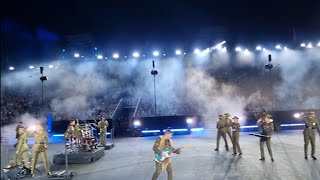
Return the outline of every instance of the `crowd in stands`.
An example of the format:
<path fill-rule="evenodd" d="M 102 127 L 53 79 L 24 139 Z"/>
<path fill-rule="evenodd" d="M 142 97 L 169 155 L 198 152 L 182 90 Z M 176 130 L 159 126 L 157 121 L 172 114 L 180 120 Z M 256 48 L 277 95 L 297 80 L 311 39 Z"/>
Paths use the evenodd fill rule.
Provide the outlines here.
<path fill-rule="evenodd" d="M 88 106 L 80 109 L 76 109 L 76 107 L 74 112 L 59 112 L 53 111 L 54 120 L 65 120 L 74 119 L 78 118 L 84 120 L 88 120 L 93 118 L 97 120 L 103 117 L 108 119 L 112 117 L 112 115 L 118 104 L 120 99 L 114 96 L 105 96 L 101 97 L 96 97 L 91 99 Z M 51 108 L 54 109 L 54 107 Z"/>
<path fill-rule="evenodd" d="M 19 93 L 12 91 L 7 91 L 7 92 L 1 94 L 1 126 L 3 126 L 12 123 L 10 122 L 14 122 L 15 118 L 22 114 L 27 113 L 37 116 L 39 115 L 40 107 L 40 103 L 41 103 L 38 95 L 34 93 L 30 93 L 26 95 L 23 95 Z"/>
<path fill-rule="evenodd" d="M 30 93 L 22 92 L 11 90 L 6 90 L 1 93 L 1 127 L 7 125 L 11 123 L 16 122 L 16 118 L 23 114 L 27 113 L 36 117 L 40 116 L 41 106 L 41 97 L 36 93 Z M 48 114 L 53 114 L 53 120 L 68 120 L 77 116 L 77 117 L 85 119 L 93 119 L 89 116 L 91 116 L 98 120 L 101 116 L 105 118 L 111 118 L 112 114 L 116 108 L 119 102 L 119 98 L 112 96 L 104 96 L 102 97 L 93 98 L 89 104 L 89 106 L 84 111 L 72 112 L 56 112 L 53 107 L 50 107 L 50 100 L 46 100 L 44 104 L 44 111 Z"/>
<path fill-rule="evenodd" d="M 199 114 L 199 110 L 197 105 L 194 102 L 183 100 L 180 101 L 176 100 L 175 101 L 165 102 L 165 104 L 158 104 L 157 107 L 157 115 L 160 116 L 170 116 L 189 115 L 197 115 Z M 155 107 L 153 102 L 151 101 L 145 101 L 147 100 L 142 98 L 138 106 L 137 112 L 136 112 L 135 116 L 140 117 L 147 117 L 154 116 Z"/>

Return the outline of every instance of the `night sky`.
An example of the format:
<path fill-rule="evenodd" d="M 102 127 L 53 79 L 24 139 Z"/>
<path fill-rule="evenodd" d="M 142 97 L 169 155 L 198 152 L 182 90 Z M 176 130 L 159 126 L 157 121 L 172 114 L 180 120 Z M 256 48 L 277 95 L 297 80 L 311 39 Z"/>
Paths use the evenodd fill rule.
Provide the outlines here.
<path fill-rule="evenodd" d="M 83 0 L 73 1 L 67 0 L 18 1 L 10 0 L 2 1 L 2 16 L 10 19 L 20 24 L 33 28 L 42 27 L 61 36 L 84 33 L 91 33 L 95 38 L 103 40 L 121 37 L 139 41 L 145 41 L 151 38 L 172 41 L 186 39 L 195 33 L 199 33 L 203 29 L 210 27 L 221 26 L 227 28 L 229 32 L 233 32 L 245 36 L 273 36 L 277 37 L 286 36 L 290 36 L 292 26 L 300 31 L 307 33 L 320 33 L 320 0 L 311 1 L 307 0 L 302 1 L 286 0 L 214 0 L 205 1 L 151 0 L 146 1 L 136 0 L 127 1 L 117 0 L 109 1 L 105 0 L 101 1 Z"/>

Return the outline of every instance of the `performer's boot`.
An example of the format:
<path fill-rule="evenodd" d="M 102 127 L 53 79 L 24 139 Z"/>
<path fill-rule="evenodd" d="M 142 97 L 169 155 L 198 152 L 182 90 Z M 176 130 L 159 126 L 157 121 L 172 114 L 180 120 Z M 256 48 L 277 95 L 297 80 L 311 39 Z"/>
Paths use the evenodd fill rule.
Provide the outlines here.
<path fill-rule="evenodd" d="M 306 161 L 308 158 L 306 154 L 305 157 Z"/>
<path fill-rule="evenodd" d="M 274 159 L 272 158 L 271 157 L 271 161 L 274 162 Z"/>
<path fill-rule="evenodd" d="M 264 161 L 265 159 L 266 158 L 261 158 L 258 160 Z"/>
<path fill-rule="evenodd" d="M 314 156 L 312 156 L 313 160 L 317 160 L 318 159 Z"/>

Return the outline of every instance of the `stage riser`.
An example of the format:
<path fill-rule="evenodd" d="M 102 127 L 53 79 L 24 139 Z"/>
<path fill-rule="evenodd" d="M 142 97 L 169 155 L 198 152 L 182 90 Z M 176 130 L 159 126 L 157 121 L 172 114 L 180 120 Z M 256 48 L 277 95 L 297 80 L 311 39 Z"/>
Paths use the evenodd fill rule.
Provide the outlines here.
<path fill-rule="evenodd" d="M 68 164 L 84 164 L 94 162 L 98 160 L 103 156 L 105 155 L 105 149 L 103 148 L 98 148 L 98 149 L 92 152 L 86 152 L 72 153 L 68 154 Z M 55 154 L 53 157 L 53 163 L 56 164 L 65 164 L 65 156 L 64 151 L 63 153 Z"/>

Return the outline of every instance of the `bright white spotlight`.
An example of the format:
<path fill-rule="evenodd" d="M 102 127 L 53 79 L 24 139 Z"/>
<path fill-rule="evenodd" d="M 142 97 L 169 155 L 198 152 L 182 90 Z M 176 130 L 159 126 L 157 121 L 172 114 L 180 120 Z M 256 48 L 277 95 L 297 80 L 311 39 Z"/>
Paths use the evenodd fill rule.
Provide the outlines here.
<path fill-rule="evenodd" d="M 313 48 L 312 42 L 311 44 L 310 42 L 307 46 L 307 48 Z"/>
<path fill-rule="evenodd" d="M 182 54 L 181 50 L 176 50 L 175 53 L 177 55 L 181 55 Z"/>
<path fill-rule="evenodd" d="M 320 47 L 320 42 L 318 42 L 317 46 Z"/>
<path fill-rule="evenodd" d="M 226 41 L 222 41 L 222 42 L 216 45 L 215 48 L 216 49 L 221 50 L 222 49 L 222 45 L 226 43 Z"/>
<path fill-rule="evenodd" d="M 275 48 L 278 49 L 282 49 L 281 45 L 276 45 Z"/>
<path fill-rule="evenodd" d="M 285 45 L 284 50 L 288 50 L 288 49 Z"/>
<path fill-rule="evenodd" d="M 256 49 L 257 51 L 261 51 L 262 49 L 262 47 L 261 46 L 257 46 Z"/>
<path fill-rule="evenodd" d="M 137 52 L 134 52 L 133 55 L 133 57 L 137 58 L 141 55 Z"/>
<path fill-rule="evenodd" d="M 196 48 L 194 51 L 195 54 L 199 54 L 200 52 L 200 50 Z"/>
<path fill-rule="evenodd" d="M 203 52 L 206 54 L 208 54 L 210 51 L 209 47 L 208 49 L 207 47 Z"/>
<path fill-rule="evenodd" d="M 305 43 L 301 43 L 300 45 L 301 47 L 305 47 L 307 45 Z"/>
<path fill-rule="evenodd" d="M 34 69 L 34 66 L 29 66 L 29 69 Z"/>
<path fill-rule="evenodd" d="M 267 49 L 265 48 L 263 48 L 263 51 L 267 51 Z"/>
<path fill-rule="evenodd" d="M 237 47 L 236 46 L 235 51 L 240 52 L 243 50 L 239 47 Z"/>
<path fill-rule="evenodd" d="M 193 120 L 192 118 L 187 118 L 186 120 L 187 124 L 192 124 Z"/>
<path fill-rule="evenodd" d="M 118 59 L 119 58 L 119 54 L 118 53 L 114 53 L 113 56 L 114 59 Z"/>
<path fill-rule="evenodd" d="M 160 53 L 158 52 L 160 51 L 154 51 L 153 54 L 153 56 L 158 57 Z"/>
<path fill-rule="evenodd" d="M 166 56 L 166 54 L 163 54 L 163 56 Z"/>
<path fill-rule="evenodd" d="M 49 65 L 49 68 L 53 68 L 54 66 L 53 65 Z"/>
<path fill-rule="evenodd" d="M 301 113 L 295 113 L 293 116 L 298 119 L 298 117 L 299 119 L 301 115 L 299 114 Z"/>
<path fill-rule="evenodd" d="M 55 69 L 59 68 L 57 67 L 56 65 Z"/>
<path fill-rule="evenodd" d="M 133 124 L 135 126 L 140 126 L 141 124 L 142 123 L 138 120 L 135 120 Z"/>
<path fill-rule="evenodd" d="M 9 70 L 14 70 L 15 68 L 11 66 L 10 68 L 9 66 Z"/>
<path fill-rule="evenodd" d="M 74 56 L 76 58 L 80 57 L 81 56 L 77 53 L 75 53 Z"/>
<path fill-rule="evenodd" d="M 99 59 L 103 59 L 103 56 L 99 54 L 97 57 Z"/>
<path fill-rule="evenodd" d="M 245 49 L 243 53 L 245 54 L 243 55 L 250 55 L 250 51 L 247 49 Z"/>

